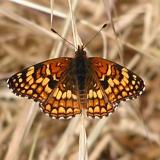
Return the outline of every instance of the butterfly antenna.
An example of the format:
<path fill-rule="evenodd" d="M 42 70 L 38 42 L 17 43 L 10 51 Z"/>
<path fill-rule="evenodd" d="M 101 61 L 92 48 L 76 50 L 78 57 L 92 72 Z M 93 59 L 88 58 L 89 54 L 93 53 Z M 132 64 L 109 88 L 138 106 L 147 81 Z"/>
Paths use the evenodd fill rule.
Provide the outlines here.
<path fill-rule="evenodd" d="M 51 31 L 56 34 L 63 40 L 66 42 L 75 49 L 76 47 L 69 41 L 60 35 L 55 29 L 51 28 Z"/>
<path fill-rule="evenodd" d="M 84 48 L 97 36 L 103 29 L 107 27 L 107 24 L 104 24 L 100 29 L 100 30 L 96 32 L 93 36 L 93 38 L 92 36 L 84 46 L 83 44 L 83 48 Z"/>

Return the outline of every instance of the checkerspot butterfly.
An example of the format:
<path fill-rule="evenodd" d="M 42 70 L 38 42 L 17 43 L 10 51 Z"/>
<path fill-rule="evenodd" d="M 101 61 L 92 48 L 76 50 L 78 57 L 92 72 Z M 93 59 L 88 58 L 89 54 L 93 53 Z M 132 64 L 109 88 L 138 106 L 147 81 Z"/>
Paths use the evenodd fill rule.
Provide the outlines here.
<path fill-rule="evenodd" d="M 10 89 L 12 89 L 15 94 L 23 97 L 27 97 L 34 100 L 39 102 L 40 106 L 44 113 L 55 119 L 65 118 L 69 118 L 81 113 L 83 108 L 86 110 L 87 115 L 93 118 L 107 116 L 114 111 L 117 106 L 118 106 L 119 102 L 135 98 L 143 93 L 145 86 L 143 80 L 138 76 L 131 71 L 120 65 L 108 60 L 99 57 L 95 57 L 87 58 L 84 48 L 79 46 L 74 58 L 63 57 L 55 59 L 48 60 L 35 65 L 31 66 L 16 74 L 9 78 L 7 82 Z"/>

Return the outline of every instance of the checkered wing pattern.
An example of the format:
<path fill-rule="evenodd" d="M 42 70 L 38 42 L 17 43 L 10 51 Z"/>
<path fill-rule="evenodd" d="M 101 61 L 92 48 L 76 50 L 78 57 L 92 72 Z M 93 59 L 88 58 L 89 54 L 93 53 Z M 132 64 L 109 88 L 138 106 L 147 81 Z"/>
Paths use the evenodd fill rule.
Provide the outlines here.
<path fill-rule="evenodd" d="M 44 102 L 40 103 L 40 107 L 41 107 L 44 113 L 48 115 L 54 119 L 62 119 L 66 118 L 68 119 L 73 117 L 76 115 L 81 113 L 80 104 L 76 82 L 75 74 L 72 73 L 72 68 L 70 68 L 65 75 L 64 78 L 60 79 L 60 80 L 57 86 L 49 96 L 47 100 Z"/>
<path fill-rule="evenodd" d="M 90 83 L 88 90 L 88 107 L 87 114 L 92 117 L 98 116 L 99 117 L 106 116 L 110 113 L 114 111 L 115 107 L 118 106 L 119 102 L 124 101 L 129 99 L 133 99 L 137 97 L 142 94 L 145 89 L 145 86 L 143 80 L 138 76 L 129 70 L 113 62 L 97 57 L 91 57 L 93 58 L 89 58 L 94 74 L 94 80 L 92 86 Z"/>
<path fill-rule="evenodd" d="M 58 58 L 56 59 L 48 60 L 44 62 L 31 66 L 21 72 L 18 73 L 9 78 L 7 82 L 9 87 L 16 95 L 24 97 L 27 97 L 36 101 L 40 102 L 40 107 L 44 110 L 42 111 L 51 117 L 56 118 L 67 118 L 79 113 L 79 107 L 77 101 L 76 102 L 77 97 L 73 92 L 75 93 L 71 87 L 69 88 L 67 87 L 66 80 L 67 75 L 70 62 L 71 62 L 71 58 Z M 74 108 L 72 110 L 72 106 L 73 104 Z"/>
<path fill-rule="evenodd" d="M 108 98 L 98 79 L 96 79 L 96 75 L 92 77 L 92 81 L 89 83 L 88 87 L 87 91 L 88 89 L 87 96 L 87 116 L 93 118 L 103 118 L 101 117 L 106 116 L 113 112 L 115 107 L 117 106 L 115 105 L 113 105 L 110 101 L 109 103 Z"/>

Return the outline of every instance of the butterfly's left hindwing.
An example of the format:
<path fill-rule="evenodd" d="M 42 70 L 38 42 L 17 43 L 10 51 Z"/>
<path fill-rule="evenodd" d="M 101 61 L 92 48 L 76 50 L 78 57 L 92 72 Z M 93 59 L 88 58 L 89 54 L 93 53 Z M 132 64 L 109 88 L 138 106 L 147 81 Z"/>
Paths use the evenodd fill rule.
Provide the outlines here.
<path fill-rule="evenodd" d="M 61 76 L 63 76 L 64 73 L 67 69 L 70 63 L 71 59 L 69 58 L 56 58 L 58 59 L 48 60 L 35 65 L 31 66 L 16 74 L 9 78 L 7 82 L 10 89 L 12 89 L 13 93 L 14 93 L 23 97 L 27 97 L 35 100 L 36 101 L 42 102 L 46 101 L 46 100 L 52 91 L 56 86 Z"/>

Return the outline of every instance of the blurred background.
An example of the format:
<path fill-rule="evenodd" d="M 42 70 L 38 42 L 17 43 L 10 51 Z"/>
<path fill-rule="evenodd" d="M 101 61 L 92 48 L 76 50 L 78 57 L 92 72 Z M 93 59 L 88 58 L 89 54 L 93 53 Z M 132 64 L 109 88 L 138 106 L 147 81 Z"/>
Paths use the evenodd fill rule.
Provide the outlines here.
<path fill-rule="evenodd" d="M 102 120 L 92 120 L 86 118 L 85 125 L 87 136 L 88 147 L 87 151 L 89 160 L 160 160 L 160 60 L 160 0 L 137 0 L 133 1 L 129 0 L 72 0 L 72 7 L 76 21 L 76 27 L 84 45 L 101 27 L 105 23 L 109 24 L 87 47 L 88 56 L 101 56 L 117 63 L 122 64 L 142 77 L 146 84 L 146 90 L 144 94 L 135 100 L 127 102 L 122 102 L 114 114 Z M 50 18 L 51 9 L 49 0 L 1 0 L 0 3 L 0 97 L 0 160 L 73 160 L 78 159 L 79 137 L 81 125 L 79 118 L 75 118 L 71 120 L 52 120 L 40 112 L 38 105 L 29 100 L 15 96 L 8 88 L 4 79 L 21 70 L 30 65 L 52 58 L 63 56 L 74 56 L 74 50 L 68 46 L 55 34 L 50 31 L 51 25 Z M 64 37 L 73 43 L 73 39 L 69 12 L 69 6 L 68 1 L 62 0 L 55 0 L 53 8 L 53 27 Z M 113 33 L 113 28 L 111 24 L 111 16 L 113 21 L 117 36 Z"/>

